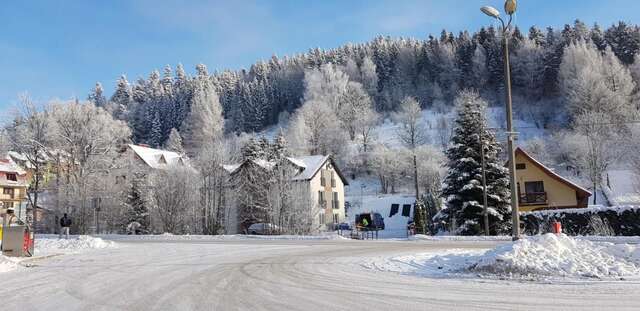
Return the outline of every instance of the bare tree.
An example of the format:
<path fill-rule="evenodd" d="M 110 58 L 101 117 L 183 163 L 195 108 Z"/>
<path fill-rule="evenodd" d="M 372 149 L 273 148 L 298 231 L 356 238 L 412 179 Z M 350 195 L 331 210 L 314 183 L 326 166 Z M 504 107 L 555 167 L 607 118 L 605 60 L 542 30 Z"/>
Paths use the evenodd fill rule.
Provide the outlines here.
<path fill-rule="evenodd" d="M 597 189 L 601 187 L 603 182 L 603 176 L 607 169 L 623 155 L 621 129 L 616 129 L 611 126 L 612 121 L 611 116 L 605 113 L 595 112 L 588 112 L 579 116 L 575 120 L 574 125 L 575 133 L 567 137 L 575 142 L 579 142 L 576 146 L 574 158 L 578 167 L 586 172 L 594 193 L 593 200 L 594 205 L 597 201 Z"/>
<path fill-rule="evenodd" d="M 197 182 L 199 178 L 197 172 L 191 168 L 178 166 L 174 166 L 164 170 L 156 170 L 150 177 L 149 197 L 153 205 L 153 210 L 161 227 L 164 232 L 176 234 L 191 233 L 197 232 L 195 228 L 199 225 L 198 219 L 199 215 L 196 209 L 198 202 L 198 190 Z"/>
<path fill-rule="evenodd" d="M 394 116 L 399 126 L 397 133 L 398 138 L 413 154 L 413 164 L 415 191 L 416 200 L 420 199 L 419 190 L 419 181 L 417 161 L 415 151 L 417 147 L 426 143 L 428 138 L 426 135 L 426 129 L 424 121 L 422 119 L 422 112 L 419 103 L 414 98 L 408 97 L 402 101 L 400 111 Z"/>
<path fill-rule="evenodd" d="M 44 176 L 47 169 L 46 161 L 48 148 L 50 147 L 52 138 L 52 128 L 48 111 L 46 110 L 38 110 L 27 93 L 20 96 L 21 108 L 21 112 L 16 118 L 14 124 L 10 129 L 9 138 L 11 141 L 11 149 L 19 153 L 25 157 L 33 173 L 33 179 L 29 185 L 28 198 L 33 211 L 38 205 L 39 195 L 42 190 L 44 180 Z M 37 213 L 33 212 L 33 225 L 37 228 L 38 222 Z"/>

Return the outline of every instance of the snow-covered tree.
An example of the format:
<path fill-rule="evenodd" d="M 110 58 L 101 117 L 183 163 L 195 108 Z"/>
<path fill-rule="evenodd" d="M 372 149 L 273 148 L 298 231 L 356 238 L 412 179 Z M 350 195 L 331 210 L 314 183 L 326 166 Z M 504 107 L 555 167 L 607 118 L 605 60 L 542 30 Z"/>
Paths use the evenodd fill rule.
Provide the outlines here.
<path fill-rule="evenodd" d="M 185 120 L 183 121 L 181 131 L 185 149 L 187 153 L 192 155 L 196 154 L 198 150 L 218 140 L 222 137 L 224 125 L 224 121 L 222 115 L 222 109 L 219 102 L 219 99 L 208 76 L 203 71 L 207 69 L 200 66 L 200 75 L 194 80 L 194 91 L 190 111 Z"/>
<path fill-rule="evenodd" d="M 602 112 L 587 112 L 576 117 L 573 124 L 574 130 L 566 136 L 564 141 L 571 140 L 571 142 L 566 145 L 574 147 L 570 150 L 570 158 L 572 163 L 581 171 L 585 172 L 590 183 L 593 194 L 593 204 L 597 203 L 597 190 L 602 188 L 604 175 L 608 169 L 622 157 L 627 150 L 624 147 L 624 137 L 626 130 L 619 128 L 612 127 L 613 120 L 611 116 Z"/>
<path fill-rule="evenodd" d="M 182 139 L 178 131 L 174 128 L 172 128 L 170 133 L 169 138 L 165 144 L 165 149 L 176 152 L 180 154 L 184 154 L 183 142 L 182 144 Z"/>
<path fill-rule="evenodd" d="M 340 119 L 342 126 L 348 133 L 351 140 L 355 140 L 358 131 L 362 124 L 359 122 L 362 117 L 367 114 L 371 115 L 373 110 L 373 106 L 369 97 L 360 84 L 355 82 L 349 82 L 340 100 L 339 106 L 336 112 L 337 117 Z"/>
<path fill-rule="evenodd" d="M 197 172 L 189 168 L 178 166 L 174 166 L 164 170 L 155 170 L 150 178 L 149 196 L 151 199 L 153 217 L 163 232 L 175 234 L 196 233 L 200 225 L 200 216 L 197 212 L 198 200 L 198 179 Z"/>
<path fill-rule="evenodd" d="M 480 148 L 484 148 L 486 168 L 486 179 L 488 198 L 488 211 L 490 222 L 490 230 L 492 234 L 504 234 L 510 230 L 510 217 L 511 209 L 509 201 L 510 197 L 508 174 L 503 162 L 498 157 L 501 148 L 496 141 L 494 133 L 488 130 L 485 118 L 487 104 L 476 92 L 468 91 L 462 91 L 456 99 L 456 107 L 457 113 L 455 131 L 450 147 L 446 152 L 448 160 L 448 172 L 445 178 L 445 185 L 441 195 L 446 199 L 447 208 L 442 210 L 437 216 L 438 220 L 455 226 L 459 234 L 472 235 L 481 233 L 481 226 L 484 212 Z"/>
<path fill-rule="evenodd" d="M 69 168 L 66 194 L 68 199 L 73 200 L 71 214 L 76 216 L 78 229 L 82 233 L 86 233 L 90 222 L 89 208 L 90 202 L 95 196 L 105 185 L 100 182 L 104 174 L 111 165 L 121 147 L 128 142 L 131 132 L 124 122 L 113 119 L 111 115 L 103 109 L 95 106 L 90 103 L 81 103 L 77 101 L 54 103 L 51 107 L 50 114 L 53 125 L 54 138 L 52 142 L 53 149 L 63 152 L 67 158 L 68 163 L 76 163 Z"/>
<path fill-rule="evenodd" d="M 395 116 L 396 123 L 399 125 L 396 134 L 401 143 L 413 153 L 413 172 L 415 191 L 416 200 L 420 199 L 419 190 L 419 178 L 417 166 L 417 161 L 415 152 L 416 148 L 426 143 L 428 138 L 426 134 L 426 126 L 422 117 L 422 111 L 418 102 L 414 98 L 408 97 L 403 100 L 400 107 L 400 111 Z"/>
<path fill-rule="evenodd" d="M 579 41 L 566 47 L 559 73 L 559 83 L 570 114 L 574 116 L 590 112 L 603 113 L 607 114 L 617 121 L 625 120 L 632 116 L 635 110 L 631 102 L 635 86 L 629 70 L 620 63 L 611 50 L 607 49 L 603 55 L 591 44 L 583 41 Z"/>
<path fill-rule="evenodd" d="M 101 83 L 99 82 L 98 81 L 88 97 L 88 100 L 98 107 L 105 107 L 107 103 L 107 101 L 104 95 L 104 90 Z"/>
<path fill-rule="evenodd" d="M 31 206 L 38 206 L 39 199 L 39 195 L 44 185 L 44 177 L 47 170 L 46 158 L 48 151 L 51 146 L 55 131 L 53 128 L 50 116 L 48 110 L 39 110 L 27 94 L 20 95 L 21 109 L 19 114 L 7 131 L 9 135 L 6 137 L 10 139 L 10 146 L 12 150 L 21 154 L 27 159 L 28 165 L 32 168 L 33 178 L 30 182 L 27 197 Z M 37 227 L 38 223 L 37 214 L 33 214 L 33 225 Z"/>

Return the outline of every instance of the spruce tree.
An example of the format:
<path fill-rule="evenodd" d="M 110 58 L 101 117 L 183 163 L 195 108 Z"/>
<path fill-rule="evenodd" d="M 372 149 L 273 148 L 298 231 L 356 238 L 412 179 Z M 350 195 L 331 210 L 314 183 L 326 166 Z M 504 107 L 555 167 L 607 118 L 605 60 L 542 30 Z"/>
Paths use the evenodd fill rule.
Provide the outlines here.
<path fill-rule="evenodd" d="M 485 150 L 486 180 L 488 196 L 490 230 L 492 234 L 504 234 L 509 232 L 511 208 L 509 202 L 510 196 L 508 174 L 503 162 L 497 157 L 501 149 L 495 139 L 495 135 L 487 129 L 487 124 L 485 117 L 486 102 L 474 91 L 462 91 L 456 99 L 457 117 L 455 121 L 456 125 L 452 142 L 446 153 L 448 160 L 448 170 L 442 195 L 446 200 L 447 208 L 442 210 L 437 217 L 441 221 L 451 224 L 455 221 L 456 233 L 467 235 L 474 235 L 482 233 L 483 209 L 483 196 L 480 145 L 480 139 Z"/>
<path fill-rule="evenodd" d="M 130 224 L 133 222 L 138 222 L 141 226 L 140 228 L 142 232 L 148 232 L 149 227 L 150 223 L 149 218 L 149 213 L 139 185 L 141 176 L 132 183 L 127 194 L 127 198 L 125 204 L 126 222 L 127 223 L 123 224 L 125 229 Z"/>

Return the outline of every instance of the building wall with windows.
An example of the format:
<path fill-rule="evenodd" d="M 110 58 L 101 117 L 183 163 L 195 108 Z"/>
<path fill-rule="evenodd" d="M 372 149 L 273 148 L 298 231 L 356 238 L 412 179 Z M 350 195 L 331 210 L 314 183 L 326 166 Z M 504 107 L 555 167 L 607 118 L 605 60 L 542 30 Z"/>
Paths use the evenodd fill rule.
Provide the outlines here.
<path fill-rule="evenodd" d="M 319 208 L 318 215 L 318 223 L 321 230 L 333 230 L 334 224 L 338 224 L 345 221 L 344 190 L 344 184 L 336 170 L 332 161 L 326 161 L 309 182 L 310 190 L 312 201 L 317 203 Z"/>
<path fill-rule="evenodd" d="M 17 210 L 21 210 L 25 206 L 27 198 L 28 176 L 26 172 L 21 169 L 13 162 L 7 159 L 0 159 L 0 202 L 2 202 L 3 208 L 13 208 Z"/>
<path fill-rule="evenodd" d="M 516 151 L 516 177 L 518 185 L 519 211 L 524 212 L 547 209 L 578 208 L 582 208 L 587 207 L 587 201 L 591 193 L 586 190 L 554 172 L 552 170 L 533 158 L 523 150 L 519 148 Z"/>

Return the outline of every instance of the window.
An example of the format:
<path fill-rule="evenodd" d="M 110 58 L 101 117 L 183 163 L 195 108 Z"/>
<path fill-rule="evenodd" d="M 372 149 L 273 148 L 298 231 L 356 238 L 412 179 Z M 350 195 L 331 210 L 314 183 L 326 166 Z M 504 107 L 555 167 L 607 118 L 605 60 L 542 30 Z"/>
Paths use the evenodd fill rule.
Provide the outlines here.
<path fill-rule="evenodd" d="M 331 172 L 331 187 L 334 188 L 336 187 L 336 181 L 334 176 L 334 172 L 332 170 Z"/>
<path fill-rule="evenodd" d="M 525 182 L 525 193 L 543 193 L 544 191 L 544 186 L 542 181 L 535 181 L 533 182 Z"/>
<path fill-rule="evenodd" d="M 323 187 L 326 185 L 325 176 L 325 171 L 323 170 L 320 171 L 321 177 L 320 182 Z"/>
<path fill-rule="evenodd" d="M 325 203 L 325 196 L 323 191 L 318 191 L 318 202 L 321 207 L 324 207 Z"/>
<path fill-rule="evenodd" d="M 12 188 L 4 188 L 3 190 L 3 194 L 5 195 L 9 195 L 13 200 L 14 196 L 14 189 Z"/>
<path fill-rule="evenodd" d="M 518 170 L 522 170 L 526 169 L 526 164 L 524 163 L 516 163 L 516 169 Z"/>
<path fill-rule="evenodd" d="M 333 207 L 335 209 L 339 209 L 340 207 L 340 203 L 338 195 L 338 192 L 333 192 L 332 208 Z"/>
<path fill-rule="evenodd" d="M 399 209 L 399 204 L 393 204 L 392 203 L 390 212 L 389 217 L 391 217 L 398 213 Z"/>
<path fill-rule="evenodd" d="M 333 222 L 334 224 L 338 224 L 339 222 L 339 214 L 333 214 Z"/>
<path fill-rule="evenodd" d="M 319 223 L 321 224 L 325 224 L 325 215 L 326 214 L 322 213 L 320 214 L 319 215 Z"/>
<path fill-rule="evenodd" d="M 13 208 L 14 206 L 14 202 L 4 202 L 4 207 L 7 208 Z"/>
<path fill-rule="evenodd" d="M 409 217 L 410 217 L 411 205 L 412 204 L 405 204 L 403 205 L 402 216 Z"/>
<path fill-rule="evenodd" d="M 10 181 L 17 181 L 17 175 L 12 173 L 7 173 L 6 175 L 6 179 Z"/>

